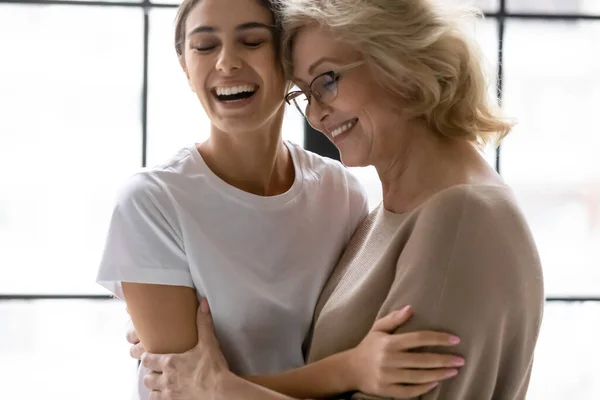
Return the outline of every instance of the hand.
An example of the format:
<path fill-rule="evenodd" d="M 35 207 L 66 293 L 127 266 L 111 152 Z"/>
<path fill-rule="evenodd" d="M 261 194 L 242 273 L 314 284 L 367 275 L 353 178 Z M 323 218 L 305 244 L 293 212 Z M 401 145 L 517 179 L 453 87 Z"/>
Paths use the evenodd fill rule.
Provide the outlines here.
<path fill-rule="evenodd" d="M 183 400 L 212 399 L 218 395 L 220 384 L 230 373 L 214 332 L 213 323 L 207 300 L 202 298 L 197 314 L 198 344 L 193 349 L 181 354 L 168 354 L 164 355 L 144 353 L 142 357 L 142 365 L 152 371 L 144 377 L 143 381 L 145 386 L 152 390 L 151 400 Z"/>
<path fill-rule="evenodd" d="M 408 350 L 427 346 L 452 346 L 459 343 L 459 338 L 446 333 L 427 331 L 423 331 L 400 334 L 392 334 L 396 329 L 410 318 L 411 314 L 410 306 L 392 313 L 376 321 L 370 331 L 358 346 L 351 351 L 351 362 L 354 380 L 358 385 L 358 390 L 366 394 L 382 397 L 392 397 L 398 399 L 404 399 L 416 397 L 428 392 L 438 385 L 443 380 L 455 376 L 458 372 L 457 368 L 464 364 L 464 359 L 452 355 L 428 353 L 419 353 L 407 352 Z"/>
<path fill-rule="evenodd" d="M 135 359 L 141 360 L 142 354 L 146 352 L 145 347 L 141 343 L 137 334 L 136 330 L 132 326 L 126 333 L 126 338 L 128 342 L 133 345 L 130 348 L 130 356 Z"/>

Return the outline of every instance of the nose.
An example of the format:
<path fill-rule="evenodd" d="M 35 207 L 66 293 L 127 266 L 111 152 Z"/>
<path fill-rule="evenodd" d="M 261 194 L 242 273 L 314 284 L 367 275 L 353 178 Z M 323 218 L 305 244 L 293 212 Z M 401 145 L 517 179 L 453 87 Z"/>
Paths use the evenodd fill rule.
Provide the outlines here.
<path fill-rule="evenodd" d="M 325 121 L 332 112 L 332 108 L 328 105 L 319 100 L 313 96 L 312 100 L 306 109 L 306 115 L 309 122 L 313 127 L 318 126 Z"/>
<path fill-rule="evenodd" d="M 234 45 L 223 45 L 216 64 L 216 68 L 222 72 L 226 74 L 230 74 L 236 70 L 240 69 L 242 66 L 242 61 L 238 54 Z"/>

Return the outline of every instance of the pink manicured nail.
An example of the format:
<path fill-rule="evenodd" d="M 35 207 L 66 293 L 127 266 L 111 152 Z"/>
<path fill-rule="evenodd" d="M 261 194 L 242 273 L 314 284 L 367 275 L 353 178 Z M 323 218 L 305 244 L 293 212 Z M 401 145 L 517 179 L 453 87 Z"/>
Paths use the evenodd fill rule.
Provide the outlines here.
<path fill-rule="evenodd" d="M 204 313 L 209 313 L 209 310 L 210 312 L 208 301 L 207 302 L 206 298 L 202 298 L 200 305 L 200 310 Z"/>
<path fill-rule="evenodd" d="M 459 372 L 456 369 L 448 371 L 445 375 L 447 377 L 452 377 L 457 375 L 458 373 Z"/>
<path fill-rule="evenodd" d="M 461 358 L 456 358 L 452 360 L 452 365 L 457 366 L 463 366 L 465 362 L 465 360 Z"/>
<path fill-rule="evenodd" d="M 405 307 L 398 311 L 396 313 L 397 316 L 401 316 L 406 314 L 406 313 L 410 311 L 410 306 L 405 306 Z"/>
<path fill-rule="evenodd" d="M 460 338 L 456 336 L 451 336 L 449 339 L 449 343 L 452 344 L 456 344 L 460 343 Z"/>

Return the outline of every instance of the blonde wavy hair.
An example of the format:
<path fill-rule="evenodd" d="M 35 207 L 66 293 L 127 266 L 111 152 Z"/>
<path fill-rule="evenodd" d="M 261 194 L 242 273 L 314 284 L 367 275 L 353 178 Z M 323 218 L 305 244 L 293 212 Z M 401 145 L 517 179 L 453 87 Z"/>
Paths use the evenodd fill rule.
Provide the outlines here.
<path fill-rule="evenodd" d="M 466 139 L 483 147 L 489 144 L 498 144 L 510 131 L 515 123 L 501 116 L 500 110 L 495 101 L 490 101 L 487 90 L 489 86 L 483 66 L 483 57 L 477 44 L 463 29 L 465 22 L 473 20 L 481 14 L 471 7 L 446 0 L 275 0 L 277 12 L 281 18 L 283 30 L 282 51 L 284 66 L 288 75 L 291 70 L 291 55 L 295 37 L 302 27 L 313 24 L 328 27 L 342 41 L 351 45 L 362 54 L 379 84 L 404 100 L 408 111 L 414 116 L 423 118 L 433 130 L 447 137 Z"/>

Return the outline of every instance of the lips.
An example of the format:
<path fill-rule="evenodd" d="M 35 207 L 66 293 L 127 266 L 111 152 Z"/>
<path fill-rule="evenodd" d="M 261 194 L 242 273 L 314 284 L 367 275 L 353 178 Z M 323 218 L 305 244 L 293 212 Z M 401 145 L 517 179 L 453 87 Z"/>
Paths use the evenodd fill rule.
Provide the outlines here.
<path fill-rule="evenodd" d="M 213 89 L 215 94 L 219 96 L 233 95 L 241 93 L 252 93 L 257 90 L 258 86 L 253 84 L 240 84 L 242 85 L 228 86 L 218 86 Z"/>
<path fill-rule="evenodd" d="M 354 118 L 350 120 L 349 120 L 337 125 L 327 129 L 327 130 L 333 138 L 340 135 L 345 132 L 352 128 L 357 124 L 358 120 L 358 118 Z"/>

